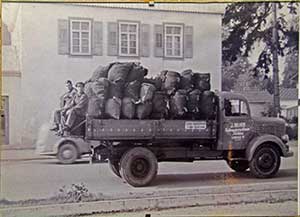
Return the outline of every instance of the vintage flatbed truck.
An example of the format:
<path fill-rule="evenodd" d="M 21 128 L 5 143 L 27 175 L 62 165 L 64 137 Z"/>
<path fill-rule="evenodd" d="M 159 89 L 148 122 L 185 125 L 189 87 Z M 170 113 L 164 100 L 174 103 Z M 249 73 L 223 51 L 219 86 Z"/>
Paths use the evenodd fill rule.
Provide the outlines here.
<path fill-rule="evenodd" d="M 122 178 L 129 184 L 136 187 L 149 185 L 152 180 L 157 176 L 158 162 L 168 161 L 183 162 L 192 162 L 198 160 L 225 160 L 232 169 L 238 172 L 243 172 L 250 168 L 251 173 L 257 178 L 268 178 L 274 176 L 280 167 L 281 157 L 289 157 L 293 155 L 287 144 L 288 137 L 285 133 L 285 121 L 278 118 L 256 118 L 251 116 L 249 105 L 246 98 L 239 94 L 228 92 L 218 92 L 216 96 L 215 114 L 213 118 L 202 120 L 128 120 L 96 119 L 86 116 L 83 135 L 71 135 L 62 137 L 57 143 L 55 147 L 58 159 L 64 163 L 70 163 L 77 159 L 80 154 L 91 152 L 95 156 L 106 156 L 109 161 L 109 165 L 114 174 Z"/>

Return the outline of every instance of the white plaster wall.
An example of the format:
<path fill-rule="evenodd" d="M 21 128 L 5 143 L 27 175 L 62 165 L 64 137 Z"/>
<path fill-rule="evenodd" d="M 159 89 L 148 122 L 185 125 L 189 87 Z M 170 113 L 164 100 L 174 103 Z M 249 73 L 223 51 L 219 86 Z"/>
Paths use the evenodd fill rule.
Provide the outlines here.
<path fill-rule="evenodd" d="M 3 86 L 2 92 L 2 96 L 8 96 L 9 106 L 9 143 L 12 144 L 17 145 L 21 144 L 21 140 L 20 133 L 22 129 L 22 106 L 21 101 L 22 103 L 20 91 L 21 89 L 21 81 L 20 77 L 2 77 L 2 88 Z"/>
<path fill-rule="evenodd" d="M 21 14 L 20 3 L 3 3 L 2 12 L 2 17 L 3 21 L 8 25 L 8 29 L 11 35 L 11 46 L 2 46 L 2 73 L 21 73 L 21 46 L 22 42 L 21 37 Z M 23 116 L 22 91 L 22 87 L 21 85 L 22 81 L 20 76 L 11 75 L 9 76 L 2 76 L 2 96 L 8 96 L 9 106 L 9 143 L 18 145 L 21 144 L 21 137 Z"/>
<path fill-rule="evenodd" d="M 181 13 L 134 10 L 118 9 L 106 9 L 97 7 L 82 7 L 58 4 L 22 4 L 22 84 L 23 103 L 24 107 L 23 112 L 24 116 L 23 125 L 23 141 L 29 142 L 35 139 L 37 130 L 42 123 L 50 119 L 52 110 L 58 105 L 58 96 L 64 92 L 64 81 L 71 78 L 73 81 L 86 80 L 95 68 L 100 64 L 106 64 L 113 61 L 139 61 L 150 70 L 150 75 L 154 75 L 163 69 L 167 69 L 180 71 L 184 69 L 189 68 L 201 72 L 211 72 L 212 89 L 221 89 L 221 15 L 213 14 Z M 58 55 L 57 22 L 58 19 L 68 19 L 69 16 L 76 17 L 89 18 L 103 22 L 103 56 L 83 57 L 70 57 L 66 55 Z M 125 20 L 142 21 L 140 23 L 151 24 L 150 35 L 150 49 L 151 47 L 150 57 L 140 58 L 120 58 L 106 56 L 107 48 L 106 44 L 107 40 L 107 23 L 123 19 Z M 154 24 L 161 24 L 164 22 L 176 22 L 183 23 L 194 26 L 194 54 L 192 59 L 178 60 L 166 60 L 159 58 L 153 56 L 153 28 Z"/>

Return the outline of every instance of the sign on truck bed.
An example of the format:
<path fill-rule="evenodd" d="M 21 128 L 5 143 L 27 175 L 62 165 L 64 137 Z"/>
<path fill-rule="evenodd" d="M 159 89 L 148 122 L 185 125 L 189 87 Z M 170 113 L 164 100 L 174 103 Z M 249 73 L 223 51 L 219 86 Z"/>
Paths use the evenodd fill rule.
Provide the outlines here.
<path fill-rule="evenodd" d="M 86 138 L 90 140 L 142 140 L 165 139 L 212 139 L 216 137 L 216 120 L 199 120 L 195 121 L 191 120 L 128 120 L 96 119 L 88 118 L 86 125 Z"/>

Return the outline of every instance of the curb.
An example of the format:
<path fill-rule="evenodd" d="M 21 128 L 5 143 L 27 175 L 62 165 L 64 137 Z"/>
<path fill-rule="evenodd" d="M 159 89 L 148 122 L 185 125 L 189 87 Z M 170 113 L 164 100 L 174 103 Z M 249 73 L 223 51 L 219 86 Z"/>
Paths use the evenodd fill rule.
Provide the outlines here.
<path fill-rule="evenodd" d="M 32 150 L 36 149 L 36 147 L 31 145 L 29 146 L 25 146 L 9 145 L 1 145 L 0 148 L 1 151 L 12 150 Z"/>
<path fill-rule="evenodd" d="M 191 188 L 189 194 L 169 196 L 147 197 L 135 199 L 123 199 L 76 203 L 56 204 L 50 205 L 23 207 L 7 208 L 0 209 L 0 213 L 7 217 L 46 216 L 51 216 L 85 214 L 99 213 L 118 212 L 131 211 L 147 209 L 155 209 L 174 208 L 192 206 L 210 206 L 232 204 L 266 202 L 279 202 L 291 200 L 297 200 L 297 181 L 289 181 L 285 182 L 275 183 L 270 182 L 254 184 L 230 186 L 223 186 L 221 193 L 207 193 L 211 189 L 215 189 L 215 187 L 204 188 L 202 192 L 196 187 L 196 194 L 191 194 L 192 190 Z M 260 185 L 260 190 L 255 189 Z M 249 187 L 244 189 L 245 186 Z"/>

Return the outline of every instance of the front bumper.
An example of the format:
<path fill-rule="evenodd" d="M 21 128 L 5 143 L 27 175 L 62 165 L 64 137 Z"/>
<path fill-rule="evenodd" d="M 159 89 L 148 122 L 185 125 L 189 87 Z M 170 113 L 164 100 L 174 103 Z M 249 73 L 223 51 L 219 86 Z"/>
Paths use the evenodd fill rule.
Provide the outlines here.
<path fill-rule="evenodd" d="M 295 154 L 290 150 L 289 150 L 285 153 L 284 153 L 283 157 L 291 157 Z"/>

